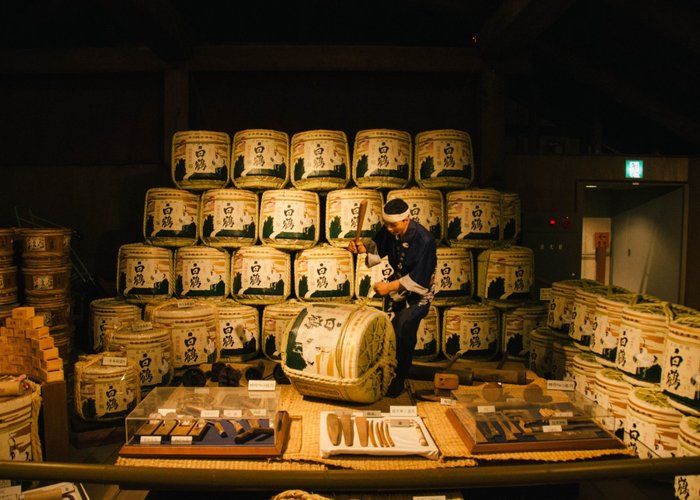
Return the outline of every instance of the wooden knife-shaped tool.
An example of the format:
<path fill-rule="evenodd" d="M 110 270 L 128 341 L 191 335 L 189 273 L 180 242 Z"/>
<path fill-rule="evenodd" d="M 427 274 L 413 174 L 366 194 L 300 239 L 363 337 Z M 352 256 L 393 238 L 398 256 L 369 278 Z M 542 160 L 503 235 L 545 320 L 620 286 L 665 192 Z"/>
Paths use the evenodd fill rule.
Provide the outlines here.
<path fill-rule="evenodd" d="M 346 447 L 352 447 L 354 442 L 354 426 L 353 421 L 349 413 L 343 413 L 340 415 L 340 419 L 342 430 L 343 437 Z"/>
<path fill-rule="evenodd" d="M 341 434 L 341 423 L 339 418 L 336 413 L 328 413 L 326 422 L 328 435 L 333 446 L 337 446 L 340 444 Z"/>
<path fill-rule="evenodd" d="M 374 425 L 372 420 L 368 421 L 368 431 L 369 439 L 372 445 L 372 447 L 378 447 L 377 442 L 375 438 L 374 429 Z"/>
<path fill-rule="evenodd" d="M 357 427 L 357 431 L 360 444 L 363 448 L 368 446 L 368 425 L 366 417 L 363 415 L 359 415 L 355 417 L 355 423 Z"/>

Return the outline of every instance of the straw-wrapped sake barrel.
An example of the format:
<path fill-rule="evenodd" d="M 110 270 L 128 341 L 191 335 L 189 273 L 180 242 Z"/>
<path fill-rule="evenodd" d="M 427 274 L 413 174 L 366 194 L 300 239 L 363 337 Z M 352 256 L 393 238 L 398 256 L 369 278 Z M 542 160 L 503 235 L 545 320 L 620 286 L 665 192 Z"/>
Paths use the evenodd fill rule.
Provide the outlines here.
<path fill-rule="evenodd" d="M 173 292 L 173 262 L 171 250 L 139 243 L 121 245 L 118 252 L 117 271 L 117 292 L 130 302 L 143 304 L 171 297 Z"/>
<path fill-rule="evenodd" d="M 152 188 L 147 191 L 145 202 L 143 225 L 143 235 L 146 242 L 157 246 L 176 247 L 194 245 L 197 240 L 197 225 L 199 217 L 199 196 L 182 189 L 160 188 Z"/>
<path fill-rule="evenodd" d="M 471 248 L 488 248 L 494 246 L 499 242 L 501 235 L 501 196 L 499 192 L 493 189 L 472 188 L 472 189 L 448 192 L 446 196 L 446 238 L 449 245 Z"/>
<path fill-rule="evenodd" d="M 491 306 L 478 304 L 470 304 L 446 308 L 443 313 L 442 334 L 442 352 L 448 359 L 458 355 L 465 359 L 488 360 L 499 354 L 499 321 L 497 309 Z"/>
<path fill-rule="evenodd" d="M 292 277 L 291 270 L 291 256 L 286 252 L 269 247 L 261 246 L 240 247 L 233 255 L 231 267 L 232 275 L 232 297 L 242 303 L 252 305 L 266 305 L 285 301 L 290 294 Z"/>
<path fill-rule="evenodd" d="M 411 179 L 412 167 L 411 137 L 408 132 L 385 129 L 369 129 L 357 132 L 355 139 L 353 151 L 353 178 L 358 187 L 367 188 L 401 188 L 407 186 Z"/>
<path fill-rule="evenodd" d="M 433 304 L 437 306 L 447 306 L 462 305 L 470 302 L 473 291 L 475 279 L 471 252 L 465 248 L 445 247 L 440 247 L 436 249 L 437 257 L 437 263 L 435 277 L 435 292 Z"/>
<path fill-rule="evenodd" d="M 326 202 L 326 216 L 325 233 L 327 241 L 334 246 L 346 249 L 350 241 L 355 239 L 360 209 L 360 203 L 364 200 L 368 201 L 360 236 L 363 241 L 369 241 L 382 227 L 382 212 L 383 204 L 382 195 L 379 191 L 368 189 L 342 189 L 330 191 L 327 195 Z"/>
<path fill-rule="evenodd" d="M 474 165 L 471 138 L 467 132 L 456 130 L 445 129 L 419 132 L 415 139 L 415 159 L 416 181 L 419 186 L 426 188 L 451 189 L 463 189 L 470 186 L 474 178 Z"/>
<path fill-rule="evenodd" d="M 314 191 L 325 191 L 344 188 L 350 180 L 349 165 L 349 148 L 346 134 L 342 131 L 326 130 L 312 130 L 294 134 L 291 141 L 291 162 L 292 168 L 291 181 L 294 186 L 299 189 Z"/>
<path fill-rule="evenodd" d="M 350 251 L 324 244 L 304 250 L 297 253 L 294 260 L 294 267 L 295 291 L 298 298 L 305 301 L 334 301 L 347 302 L 352 299 L 353 293 L 351 285 L 354 281 L 353 270 L 353 256 Z"/>
<path fill-rule="evenodd" d="M 199 237 L 205 245 L 220 248 L 236 248 L 255 244 L 257 240 L 257 228 L 259 216 L 258 209 L 258 197 L 254 192 L 240 189 L 214 189 L 202 193 L 199 213 L 200 217 L 198 226 Z"/>
<path fill-rule="evenodd" d="M 384 301 L 383 297 L 377 294 L 372 286 L 379 282 L 388 282 L 394 271 L 389 262 L 387 256 L 383 257 L 379 263 L 368 268 L 366 261 L 366 254 L 358 254 L 356 258 L 354 292 L 356 297 L 361 300 L 365 300 L 370 305 L 378 307 L 382 307 Z"/>
<path fill-rule="evenodd" d="M 126 302 L 123 298 L 118 297 L 93 300 L 90 304 L 90 321 L 89 321 L 91 345 L 93 351 L 98 352 L 104 348 L 107 335 L 111 332 L 134 321 L 141 319 L 142 313 L 141 309 L 137 305 Z"/>
<path fill-rule="evenodd" d="M 526 247 L 514 246 L 500 248 L 488 249 L 481 252 L 478 257 L 477 284 L 476 295 L 482 298 L 499 303 L 516 303 L 528 300 L 531 295 L 531 289 L 534 283 L 534 254 L 532 250 Z"/>
<path fill-rule="evenodd" d="M 286 330 L 289 325 L 306 306 L 305 304 L 295 299 L 291 299 L 284 302 L 265 306 L 263 313 L 261 329 L 262 341 L 262 352 L 265 357 L 273 361 L 277 361 L 281 360 L 282 339 Z"/>
<path fill-rule="evenodd" d="M 428 313 L 421 321 L 417 333 L 417 341 L 413 353 L 413 359 L 420 361 L 431 361 L 437 358 L 441 351 L 440 320 L 438 309 L 434 306 L 430 306 Z"/>
<path fill-rule="evenodd" d="M 258 309 L 252 306 L 245 305 L 230 299 L 228 299 L 217 303 L 218 313 L 218 324 L 217 345 L 218 361 L 227 362 L 244 361 L 256 357 L 260 351 L 260 325 Z"/>
<path fill-rule="evenodd" d="M 39 415 L 42 407 L 41 386 L 26 379 L 21 381 L 9 376 L 0 377 L 0 384 L 9 386 L 11 389 L 8 394 L 0 398 L 0 444 L 0 460 L 19 462 L 42 462 L 42 446 L 39 434 Z"/>
<path fill-rule="evenodd" d="M 174 260 L 175 287 L 174 292 L 176 297 L 181 298 L 225 299 L 230 293 L 231 276 L 230 272 L 231 256 L 225 251 L 205 246 L 189 246 L 176 249 Z"/>
<path fill-rule="evenodd" d="M 225 132 L 206 131 L 181 131 L 175 133 L 172 140 L 171 169 L 172 180 L 178 188 L 197 191 L 224 187 L 229 183 L 230 137 Z"/>
<path fill-rule="evenodd" d="M 278 189 L 283 188 L 289 179 L 289 136 L 284 132 L 265 129 L 248 129 L 234 133 L 231 162 L 232 166 L 231 178 L 234 185 L 239 188 L 258 190 L 265 189 Z"/>
<path fill-rule="evenodd" d="M 260 208 L 260 238 L 263 245 L 286 250 L 298 250 L 312 247 L 318 242 L 320 230 L 320 212 L 319 197 L 317 193 L 292 189 L 268 190 L 262 194 Z"/>
<path fill-rule="evenodd" d="M 394 330 L 387 315 L 374 308 L 349 304 L 308 304 L 297 316 L 285 333 L 282 343 L 282 366 L 285 373 L 297 390 L 303 395 L 364 403 L 370 403 L 378 400 L 384 395 L 392 378 L 396 363 Z"/>

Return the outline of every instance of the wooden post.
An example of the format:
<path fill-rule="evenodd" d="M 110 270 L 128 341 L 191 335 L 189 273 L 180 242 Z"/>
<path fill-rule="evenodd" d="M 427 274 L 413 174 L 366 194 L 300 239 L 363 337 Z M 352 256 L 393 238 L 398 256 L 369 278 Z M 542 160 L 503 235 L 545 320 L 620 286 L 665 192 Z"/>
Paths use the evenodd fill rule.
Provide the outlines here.
<path fill-rule="evenodd" d="M 41 409 L 43 425 L 43 440 L 44 460 L 55 462 L 67 462 L 69 445 L 69 435 L 68 416 L 66 383 L 64 379 L 63 381 L 44 383 L 41 386 L 42 405 Z"/>

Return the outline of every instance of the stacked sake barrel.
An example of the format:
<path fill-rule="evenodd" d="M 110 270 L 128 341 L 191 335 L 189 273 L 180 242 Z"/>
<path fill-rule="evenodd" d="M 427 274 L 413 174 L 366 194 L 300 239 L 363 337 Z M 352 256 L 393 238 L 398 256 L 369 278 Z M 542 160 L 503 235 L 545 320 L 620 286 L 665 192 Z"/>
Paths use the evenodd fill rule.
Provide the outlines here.
<path fill-rule="evenodd" d="M 17 237 L 17 230 L 14 228 L 0 228 L 0 321 L 10 317 L 12 310 L 19 305 L 18 283 L 17 268 L 15 262 L 15 257 L 14 244 Z"/>
<path fill-rule="evenodd" d="M 25 303 L 33 307 L 37 316 L 43 316 L 45 325 L 49 327 L 49 333 L 54 340 L 54 344 L 59 350 L 60 357 L 67 362 L 71 359 L 73 349 L 74 329 L 72 319 L 73 301 L 71 297 L 71 273 L 70 250 L 71 230 L 64 228 L 20 228 L 19 234 L 21 253 L 21 272 Z"/>

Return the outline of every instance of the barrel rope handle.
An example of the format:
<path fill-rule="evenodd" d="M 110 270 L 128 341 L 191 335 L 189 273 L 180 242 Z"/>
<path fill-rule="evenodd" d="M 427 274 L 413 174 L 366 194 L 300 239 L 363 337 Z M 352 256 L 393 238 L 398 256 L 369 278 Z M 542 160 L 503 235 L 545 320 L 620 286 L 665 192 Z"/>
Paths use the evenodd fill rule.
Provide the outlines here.
<path fill-rule="evenodd" d="M 675 312 L 672 307 L 670 302 L 664 300 L 663 305 L 663 310 L 664 314 L 666 317 L 667 323 L 669 323 L 675 319 Z"/>

